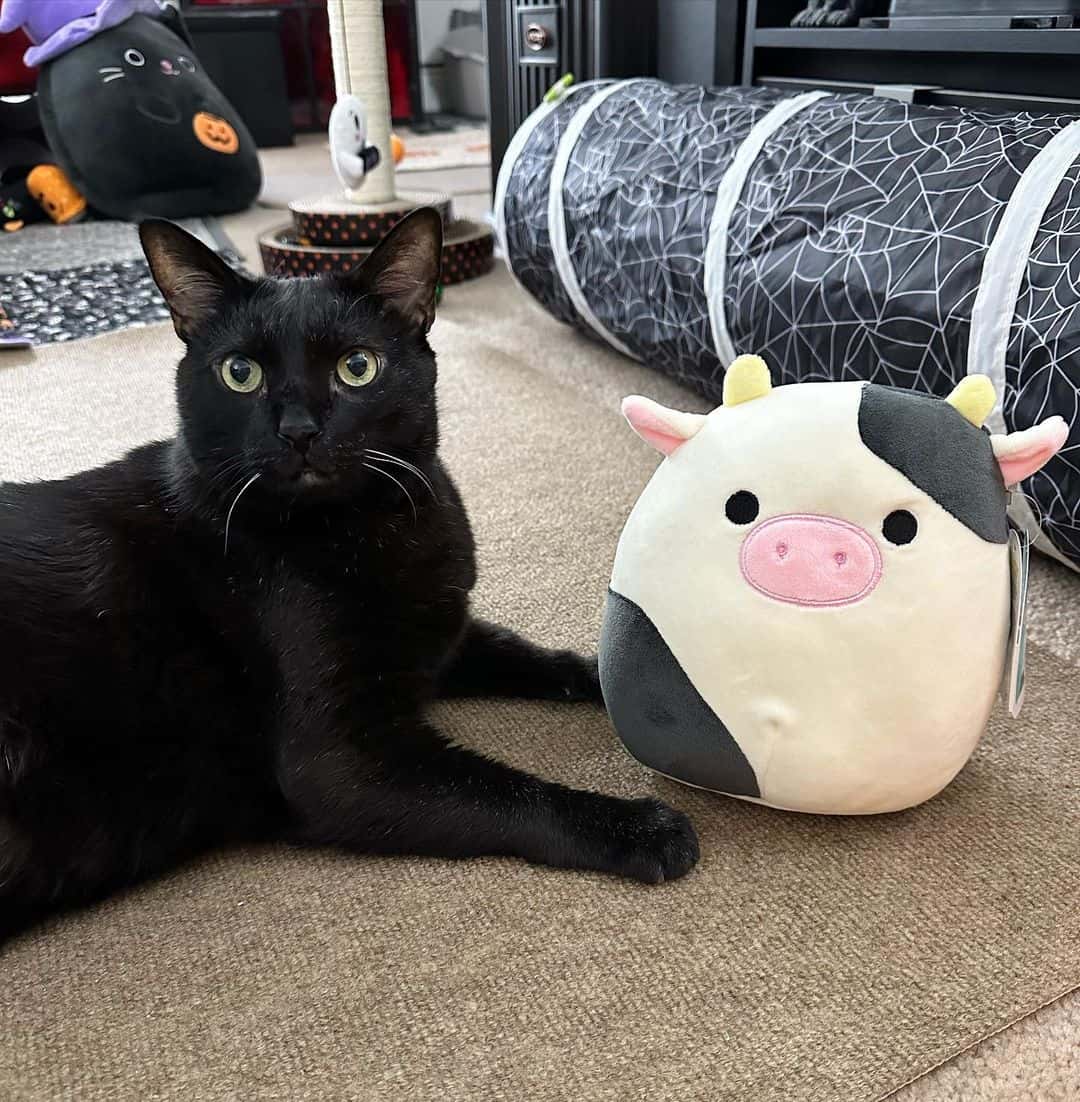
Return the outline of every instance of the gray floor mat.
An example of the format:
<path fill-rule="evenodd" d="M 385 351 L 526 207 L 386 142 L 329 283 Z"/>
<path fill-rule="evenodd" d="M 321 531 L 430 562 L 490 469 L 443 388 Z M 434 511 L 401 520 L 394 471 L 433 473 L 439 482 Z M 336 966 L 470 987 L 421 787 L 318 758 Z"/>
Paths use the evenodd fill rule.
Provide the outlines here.
<path fill-rule="evenodd" d="M 36 345 L 57 343 L 114 330 L 164 320 L 169 316 L 143 259 L 136 224 L 117 221 L 93 221 L 68 226 L 34 225 L 4 239 L 0 251 L 0 304 L 13 322 L 16 332 Z M 179 223 L 232 262 L 234 254 L 216 219 L 185 219 Z"/>

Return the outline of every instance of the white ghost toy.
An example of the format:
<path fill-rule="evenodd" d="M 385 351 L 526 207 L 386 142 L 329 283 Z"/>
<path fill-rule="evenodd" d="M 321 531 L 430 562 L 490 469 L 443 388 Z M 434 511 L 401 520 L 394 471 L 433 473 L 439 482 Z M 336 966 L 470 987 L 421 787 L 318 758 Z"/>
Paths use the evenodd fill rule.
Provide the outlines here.
<path fill-rule="evenodd" d="M 336 174 L 345 189 L 355 189 L 361 185 L 367 173 L 377 166 L 380 160 L 380 150 L 366 142 L 366 110 L 361 100 L 355 95 L 347 94 L 338 98 L 329 118 L 329 138 L 332 163 Z"/>

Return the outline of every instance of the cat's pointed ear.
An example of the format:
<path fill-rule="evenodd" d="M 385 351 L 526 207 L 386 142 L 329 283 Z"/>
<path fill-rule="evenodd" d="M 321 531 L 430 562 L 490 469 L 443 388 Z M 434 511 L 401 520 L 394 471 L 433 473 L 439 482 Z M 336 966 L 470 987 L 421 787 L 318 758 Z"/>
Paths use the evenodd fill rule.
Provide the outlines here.
<path fill-rule="evenodd" d="M 436 293 L 441 267 L 442 237 L 442 218 L 434 208 L 426 207 L 418 209 L 396 224 L 382 240 L 352 278 L 350 282 L 379 297 L 397 313 L 425 332 L 430 329 L 435 317 Z"/>
<path fill-rule="evenodd" d="M 140 240 L 154 279 L 169 308 L 177 334 L 186 342 L 220 307 L 228 297 L 243 295 L 247 281 L 237 274 L 215 253 L 197 238 L 173 223 L 156 219 L 142 222 L 139 227 Z"/>

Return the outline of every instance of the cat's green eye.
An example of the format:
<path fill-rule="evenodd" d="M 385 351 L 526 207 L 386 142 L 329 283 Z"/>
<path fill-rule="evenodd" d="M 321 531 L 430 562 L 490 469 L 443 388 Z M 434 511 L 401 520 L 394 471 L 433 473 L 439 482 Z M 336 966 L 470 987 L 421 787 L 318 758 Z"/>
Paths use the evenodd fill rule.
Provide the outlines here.
<path fill-rule="evenodd" d="M 340 358 L 337 363 L 336 370 L 337 375 L 341 382 L 350 387 L 362 387 L 371 383 L 376 377 L 382 364 L 377 353 L 364 349 L 354 349 Z"/>
<path fill-rule="evenodd" d="M 228 356 L 222 361 L 220 370 L 222 379 L 228 388 L 236 392 L 245 394 L 254 392 L 262 385 L 263 373 L 261 366 L 255 361 L 247 356 L 233 354 Z"/>

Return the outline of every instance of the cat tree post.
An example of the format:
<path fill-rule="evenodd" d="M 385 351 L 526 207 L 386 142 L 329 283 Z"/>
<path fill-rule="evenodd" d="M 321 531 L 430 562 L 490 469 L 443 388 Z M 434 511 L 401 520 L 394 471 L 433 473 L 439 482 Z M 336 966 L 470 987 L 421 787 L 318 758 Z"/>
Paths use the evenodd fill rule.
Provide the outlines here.
<path fill-rule="evenodd" d="M 394 163 L 390 154 L 391 113 L 381 0 L 327 0 L 336 95 L 355 94 L 367 107 L 367 140 L 382 153 L 379 164 L 367 174 L 361 186 L 355 189 L 347 188 L 344 193 L 349 200 L 360 203 L 384 203 L 396 199 Z"/>
<path fill-rule="evenodd" d="M 452 284 L 490 271 L 494 263 L 494 240 L 490 227 L 465 220 L 452 220 L 448 195 L 397 190 L 391 146 L 391 112 L 381 0 L 327 0 L 336 95 L 355 95 L 363 102 L 367 123 L 367 143 L 379 149 L 379 161 L 357 188 L 338 188 L 331 194 L 299 199 L 289 204 L 293 222 L 262 235 L 259 242 L 264 267 L 269 274 L 302 276 L 328 272 L 347 272 L 360 265 L 368 253 L 397 222 L 418 206 L 432 206 L 441 213 L 444 230 L 442 284 Z"/>

